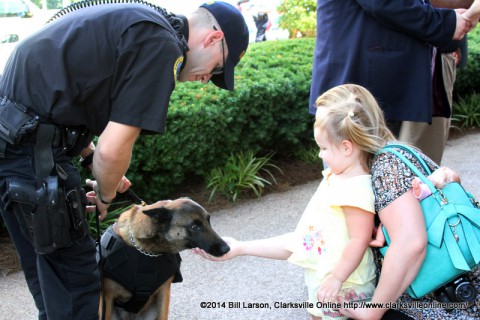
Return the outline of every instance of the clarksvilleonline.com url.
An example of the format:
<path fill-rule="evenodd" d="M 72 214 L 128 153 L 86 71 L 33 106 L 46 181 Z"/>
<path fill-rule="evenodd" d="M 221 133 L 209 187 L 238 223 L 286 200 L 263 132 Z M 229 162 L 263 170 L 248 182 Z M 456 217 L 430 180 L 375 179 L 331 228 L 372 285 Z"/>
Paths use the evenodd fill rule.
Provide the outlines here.
<path fill-rule="evenodd" d="M 350 301 L 348 302 L 338 303 L 337 309 L 341 307 L 354 309 L 361 308 L 376 308 L 399 309 L 433 309 L 437 308 L 448 309 L 467 309 L 469 305 L 465 302 L 438 302 L 434 301 L 430 302 L 414 301 L 406 303 L 407 302 L 398 302 L 378 303 L 374 303 L 362 301 L 358 302 L 354 301 Z M 334 307 L 328 307 L 334 309 Z M 320 308 L 322 306 L 317 306 Z M 325 306 L 322 308 L 326 308 Z"/>

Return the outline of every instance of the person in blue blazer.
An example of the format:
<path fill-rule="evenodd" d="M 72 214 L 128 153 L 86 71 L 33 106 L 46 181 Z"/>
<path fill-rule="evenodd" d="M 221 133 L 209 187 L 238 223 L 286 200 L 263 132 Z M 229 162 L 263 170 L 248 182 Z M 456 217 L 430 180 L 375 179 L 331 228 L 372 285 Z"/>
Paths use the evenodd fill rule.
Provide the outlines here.
<path fill-rule="evenodd" d="M 347 83 L 359 84 L 370 90 L 381 105 L 390 128 L 398 137 L 402 121 L 426 122 L 431 124 L 433 103 L 432 84 L 432 47 L 444 48 L 453 41 L 463 38 L 472 25 L 463 19 L 458 10 L 434 8 L 426 0 L 346 0 L 342 1 L 328 0 L 317 0 L 317 31 L 313 65 L 309 109 L 310 113 L 315 114 L 315 100 L 325 91 L 335 86 Z M 450 110 L 446 110 L 445 118 L 450 116 Z"/>

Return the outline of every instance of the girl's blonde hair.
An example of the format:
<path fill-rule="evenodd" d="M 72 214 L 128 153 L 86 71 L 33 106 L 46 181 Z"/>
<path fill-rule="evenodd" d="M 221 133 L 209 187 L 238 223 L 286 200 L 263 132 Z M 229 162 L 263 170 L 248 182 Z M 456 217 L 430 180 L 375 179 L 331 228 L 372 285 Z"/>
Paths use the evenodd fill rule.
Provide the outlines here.
<path fill-rule="evenodd" d="M 320 96 L 316 101 L 317 110 L 314 128 L 325 130 L 332 143 L 339 144 L 344 140 L 349 140 L 359 148 L 366 153 L 366 163 L 369 167 L 371 160 L 377 151 L 384 146 L 387 142 L 397 140 L 388 128 L 384 119 L 383 113 L 373 95 L 365 88 L 359 85 L 351 84 L 346 84 L 332 88 Z"/>

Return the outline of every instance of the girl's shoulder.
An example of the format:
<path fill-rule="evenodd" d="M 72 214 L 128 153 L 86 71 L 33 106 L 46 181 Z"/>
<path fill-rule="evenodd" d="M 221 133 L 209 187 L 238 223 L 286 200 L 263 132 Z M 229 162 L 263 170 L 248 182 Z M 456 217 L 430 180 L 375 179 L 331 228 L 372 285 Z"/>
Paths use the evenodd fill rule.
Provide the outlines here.
<path fill-rule="evenodd" d="M 322 182 L 324 187 L 319 188 L 319 197 L 321 197 L 325 204 L 329 206 L 348 206 L 357 207 L 370 212 L 374 213 L 374 194 L 372 188 L 371 175 L 367 174 L 349 177 L 344 179 L 332 179 L 332 174 L 327 174 Z"/>

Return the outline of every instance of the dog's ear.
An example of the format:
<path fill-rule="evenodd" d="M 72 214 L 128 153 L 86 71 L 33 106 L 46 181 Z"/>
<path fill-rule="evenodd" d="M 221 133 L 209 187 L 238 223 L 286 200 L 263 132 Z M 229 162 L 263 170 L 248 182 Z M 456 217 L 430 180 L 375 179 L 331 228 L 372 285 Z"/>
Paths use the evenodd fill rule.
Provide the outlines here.
<path fill-rule="evenodd" d="M 163 207 L 158 207 L 160 208 L 155 208 L 148 210 L 141 211 L 148 216 L 161 222 L 167 222 L 171 221 L 173 214 L 173 210 Z"/>

